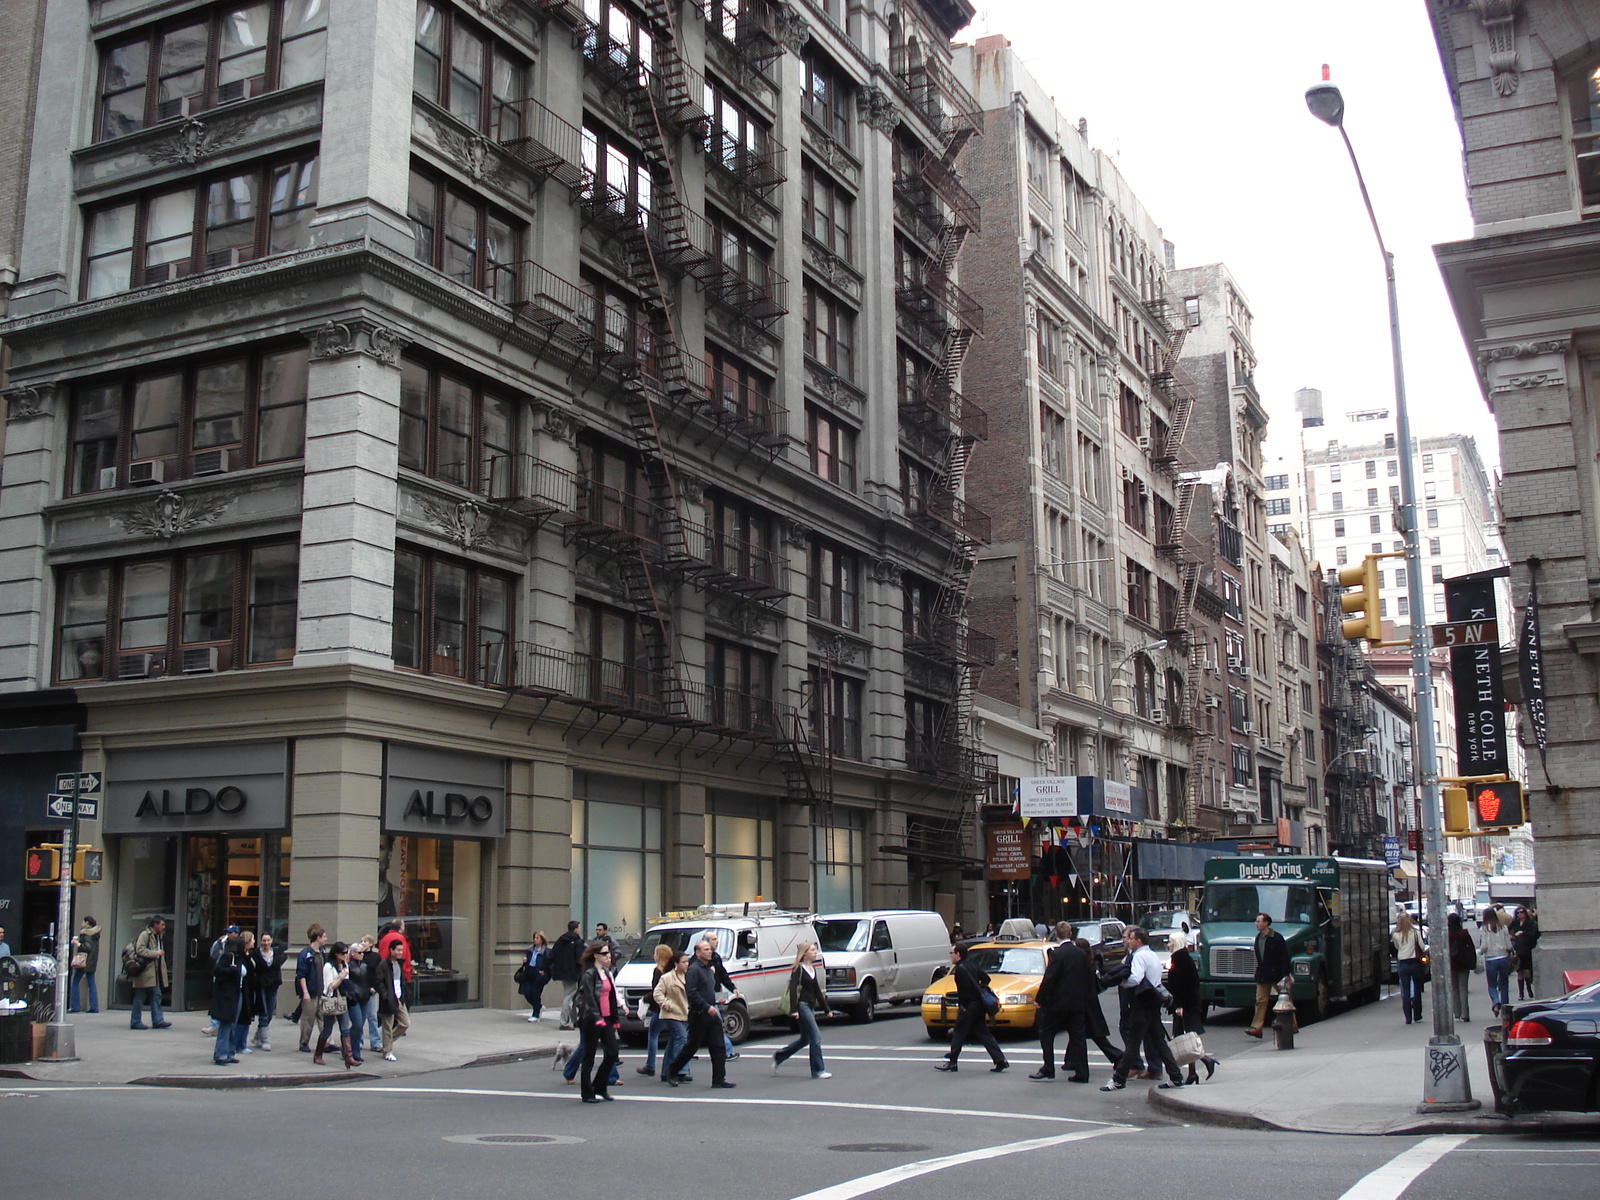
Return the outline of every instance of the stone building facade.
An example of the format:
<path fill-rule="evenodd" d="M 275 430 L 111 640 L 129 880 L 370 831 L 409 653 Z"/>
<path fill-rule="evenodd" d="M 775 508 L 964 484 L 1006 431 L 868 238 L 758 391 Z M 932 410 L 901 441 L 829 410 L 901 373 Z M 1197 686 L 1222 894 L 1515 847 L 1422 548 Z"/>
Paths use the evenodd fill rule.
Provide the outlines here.
<path fill-rule="evenodd" d="M 1543 936 L 1534 963 L 1540 993 L 1560 990 L 1561 971 L 1600 966 L 1600 871 L 1600 788 L 1593 782 L 1600 714 L 1599 652 L 1600 494 L 1593 468 L 1600 441 L 1595 392 L 1600 383 L 1600 233 L 1591 217 L 1600 210 L 1600 5 L 1537 0 L 1489 5 L 1440 0 L 1429 7 L 1446 79 L 1462 132 L 1467 189 L 1474 225 L 1473 238 L 1435 248 L 1463 336 L 1479 367 L 1483 390 L 1500 430 L 1501 516 L 1517 605 L 1539 604 L 1547 704 L 1548 766 L 1529 748 L 1530 805 L 1538 851 L 1538 898 Z"/>
<path fill-rule="evenodd" d="M 117 945 L 148 915 L 165 913 L 191 948 L 233 921 L 299 937 L 313 920 L 346 937 L 400 916 L 426 962 L 422 1001 L 508 1003 L 512 968 L 533 932 L 600 920 L 629 936 L 660 910 L 758 897 L 801 908 L 956 905 L 983 765 L 968 737 L 976 664 L 963 613 L 967 578 L 987 530 L 964 498 L 963 467 L 982 435 L 957 404 L 964 351 L 982 318 L 954 284 L 959 238 L 937 181 L 975 129 L 947 44 L 973 13 L 964 0 L 803 2 L 265 0 L 253 5 L 111 0 L 46 6 L 17 281 L 1 333 L 12 355 L 0 527 L 0 680 L 9 724 L 81 707 L 82 766 L 105 774 L 101 816 L 85 829 L 109 850 L 97 913 Z M 205 963 L 180 963 L 177 1002 L 204 995 Z"/>

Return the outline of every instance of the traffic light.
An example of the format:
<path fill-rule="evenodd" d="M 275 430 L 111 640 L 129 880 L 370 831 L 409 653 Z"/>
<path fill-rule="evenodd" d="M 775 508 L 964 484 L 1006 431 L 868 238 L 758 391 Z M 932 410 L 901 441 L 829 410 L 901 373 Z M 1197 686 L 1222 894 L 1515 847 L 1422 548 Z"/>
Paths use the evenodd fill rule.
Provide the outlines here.
<path fill-rule="evenodd" d="M 1338 573 L 1339 584 L 1347 590 L 1340 600 L 1342 612 L 1361 614 L 1342 621 L 1342 636 L 1348 640 L 1366 640 L 1374 644 L 1382 640 L 1378 571 L 1378 555 L 1367 555 L 1361 563 L 1340 569 Z"/>
<path fill-rule="evenodd" d="M 1477 827 L 1482 830 L 1501 830 L 1523 824 L 1526 820 L 1523 790 L 1519 781 L 1479 783 L 1471 785 L 1472 804 Z"/>
<path fill-rule="evenodd" d="M 59 883 L 60 851 L 57 846 L 38 846 L 27 849 L 25 856 L 25 881 L 32 883 Z"/>
<path fill-rule="evenodd" d="M 1467 789 L 1457 786 L 1447 786 L 1442 789 L 1444 817 L 1444 828 L 1446 836 L 1463 837 L 1472 836 L 1473 830 Z"/>
<path fill-rule="evenodd" d="M 103 851 L 90 847 L 77 848 L 74 856 L 73 881 L 77 883 L 97 883 L 103 881 Z"/>

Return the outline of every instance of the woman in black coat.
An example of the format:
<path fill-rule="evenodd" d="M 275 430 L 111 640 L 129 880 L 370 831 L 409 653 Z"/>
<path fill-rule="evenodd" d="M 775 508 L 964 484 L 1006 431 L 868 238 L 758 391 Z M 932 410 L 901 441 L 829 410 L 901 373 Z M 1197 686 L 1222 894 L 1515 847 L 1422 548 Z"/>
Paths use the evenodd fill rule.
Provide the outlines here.
<path fill-rule="evenodd" d="M 248 984 L 251 975 L 248 958 L 244 953 L 242 940 L 237 936 L 229 936 L 212 972 L 212 996 L 208 1013 L 218 1026 L 213 1056 L 215 1065 L 230 1065 L 240 1061 L 234 1054 L 236 1026 L 245 1019 Z"/>
<path fill-rule="evenodd" d="M 1198 968 L 1187 946 L 1187 936 L 1180 930 L 1170 934 L 1168 943 L 1171 955 L 1167 985 L 1173 999 L 1173 1014 L 1172 1027 L 1174 1036 L 1186 1033 L 1202 1034 L 1204 1030 L 1204 1018 L 1207 1005 L 1201 1000 Z M 1208 1081 L 1214 1073 L 1217 1063 L 1214 1057 L 1206 1054 L 1201 1061 L 1205 1064 Z M 1195 1063 L 1189 1063 L 1187 1083 L 1192 1084 L 1199 1082 Z"/>
<path fill-rule="evenodd" d="M 1112 1043 L 1109 1037 L 1109 1029 L 1098 996 L 1086 1007 L 1085 1022 L 1086 1037 L 1097 1047 L 1110 1063 L 1114 1064 L 1121 1060 L 1124 1050 Z M 1086 938 L 1075 938 L 1074 943 L 1092 960 L 1094 950 Z M 1103 981 L 1096 980 L 1101 990 L 1106 986 Z"/>
<path fill-rule="evenodd" d="M 605 943 L 596 941 L 587 948 L 581 961 L 583 970 L 576 996 L 576 1018 L 579 1029 L 583 1031 L 583 1053 L 580 1077 L 583 1103 L 595 1103 L 611 1100 L 607 1088 L 620 1057 L 618 1034 L 621 1019 L 623 999 L 611 973 L 613 953 Z M 598 1074 L 593 1068 L 597 1049 L 603 1049 L 604 1053 Z M 599 1088 L 594 1085 L 596 1077 L 600 1080 Z"/>
<path fill-rule="evenodd" d="M 957 1072 L 960 1052 L 969 1039 L 974 1038 L 987 1050 L 993 1063 L 992 1072 L 1003 1072 L 1009 1066 L 988 1024 L 988 1009 L 984 1002 L 983 990 L 989 986 L 990 976 L 966 962 L 968 951 L 965 945 L 951 945 L 950 954 L 960 1013 L 951 1035 L 951 1046 L 945 1061 L 935 1066 L 936 1071 Z"/>
<path fill-rule="evenodd" d="M 252 1043 L 255 1049 L 265 1052 L 271 1052 L 269 1028 L 276 1013 L 277 998 L 283 982 L 284 953 L 275 943 L 270 933 L 263 931 L 257 945 L 250 955 L 252 969 L 254 1001 L 257 1026 Z"/>

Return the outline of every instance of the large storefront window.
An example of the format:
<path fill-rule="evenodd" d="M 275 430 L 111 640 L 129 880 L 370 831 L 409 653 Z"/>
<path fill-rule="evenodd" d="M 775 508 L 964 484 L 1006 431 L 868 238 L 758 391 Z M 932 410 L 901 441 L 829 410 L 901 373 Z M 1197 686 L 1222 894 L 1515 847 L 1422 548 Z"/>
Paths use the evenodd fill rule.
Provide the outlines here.
<path fill-rule="evenodd" d="M 378 924 L 399 917 L 412 949 L 415 1004 L 422 1005 L 464 1003 L 478 999 L 482 865 L 480 845 L 476 841 L 385 835 L 380 841 Z"/>
<path fill-rule="evenodd" d="M 864 875 L 865 813 L 859 810 L 835 807 L 831 825 L 815 824 L 812 829 L 813 891 L 815 910 L 822 913 L 856 911 L 866 907 Z"/>
<path fill-rule="evenodd" d="M 714 793 L 709 797 L 708 823 L 711 878 L 709 900 L 717 903 L 740 902 L 772 898 L 774 893 L 775 867 L 775 824 L 770 803 L 754 798 Z"/>
<path fill-rule="evenodd" d="M 606 922 L 617 939 L 642 932 L 648 919 L 664 909 L 663 868 L 663 800 L 659 784 L 576 771 L 573 785 L 571 911 L 587 933 L 595 922 Z"/>

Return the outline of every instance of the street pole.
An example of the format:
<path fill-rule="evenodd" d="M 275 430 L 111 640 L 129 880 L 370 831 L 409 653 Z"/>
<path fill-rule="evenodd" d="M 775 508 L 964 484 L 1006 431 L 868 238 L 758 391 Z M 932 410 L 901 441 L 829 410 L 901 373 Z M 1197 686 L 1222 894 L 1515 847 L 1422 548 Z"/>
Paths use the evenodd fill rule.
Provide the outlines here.
<path fill-rule="evenodd" d="M 1306 100 L 1314 116 L 1339 129 L 1385 266 L 1395 400 L 1401 501 L 1398 515 L 1404 539 L 1407 580 L 1409 636 L 1422 791 L 1421 818 L 1429 916 L 1437 932 L 1446 907 L 1438 766 L 1428 628 L 1425 615 L 1413 454 L 1402 358 L 1394 256 L 1387 250 L 1352 143 L 1343 126 L 1343 100 L 1337 88 L 1328 81 L 1325 66 L 1323 83 L 1307 90 Z M 1437 981 L 1431 990 L 1434 1031 L 1427 1048 L 1423 1099 L 1416 1109 L 1420 1112 L 1465 1111 L 1480 1108 L 1480 1102 L 1472 1099 L 1465 1050 L 1455 1030 L 1447 989 Z"/>
<path fill-rule="evenodd" d="M 55 946 L 57 965 L 55 982 L 53 1020 L 47 1028 L 43 1059 L 47 1061 L 76 1061 L 74 1026 L 65 1020 L 70 983 L 71 947 L 75 938 L 71 927 L 73 903 L 72 883 L 79 828 L 78 806 L 81 780 L 80 762 L 75 762 L 70 796 L 71 814 L 64 834 L 59 871 L 59 888 L 56 942 Z"/>

